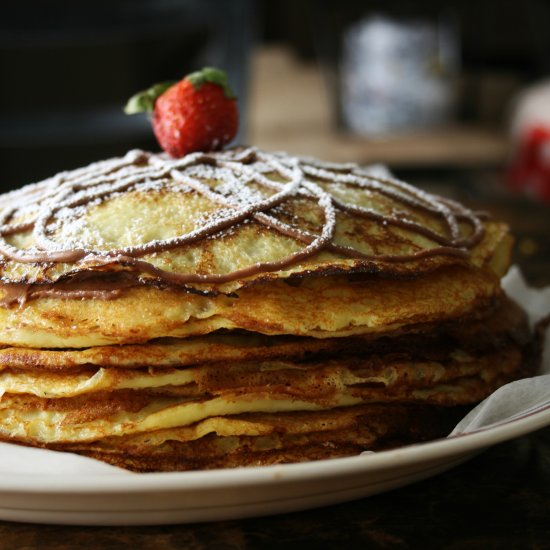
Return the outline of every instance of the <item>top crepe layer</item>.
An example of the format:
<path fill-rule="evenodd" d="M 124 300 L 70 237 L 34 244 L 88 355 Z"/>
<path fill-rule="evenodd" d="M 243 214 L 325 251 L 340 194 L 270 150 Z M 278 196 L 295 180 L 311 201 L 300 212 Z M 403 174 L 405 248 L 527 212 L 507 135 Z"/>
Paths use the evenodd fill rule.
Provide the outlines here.
<path fill-rule="evenodd" d="M 509 264 L 510 242 L 506 225 L 491 221 L 453 201 L 426 193 L 405 183 L 353 164 L 332 164 L 249 148 L 205 154 L 197 153 L 179 159 L 133 150 L 122 158 L 103 161 L 77 170 L 60 173 L 52 178 L 0 196 L 0 276 L 3 283 L 49 285 L 92 275 L 102 276 L 123 273 L 141 283 L 191 288 L 200 292 L 231 293 L 254 282 L 315 274 L 359 273 L 380 274 L 391 278 L 416 277 L 443 267 L 456 266 L 487 269 L 500 276 Z"/>

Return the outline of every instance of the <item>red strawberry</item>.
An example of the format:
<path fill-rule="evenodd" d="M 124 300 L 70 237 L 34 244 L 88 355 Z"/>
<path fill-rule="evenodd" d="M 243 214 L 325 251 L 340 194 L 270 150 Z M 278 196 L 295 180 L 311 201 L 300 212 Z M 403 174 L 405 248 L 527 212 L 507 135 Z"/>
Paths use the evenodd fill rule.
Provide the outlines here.
<path fill-rule="evenodd" d="M 195 151 L 213 151 L 221 148 L 235 137 L 238 127 L 238 112 L 236 99 L 228 84 L 226 74 L 220 70 L 208 67 L 189 75 L 177 83 L 164 83 L 155 85 L 148 90 L 138 93 L 129 100 L 124 110 L 128 114 L 143 112 L 152 112 L 152 125 L 157 139 L 161 147 L 173 157 L 180 157 Z"/>

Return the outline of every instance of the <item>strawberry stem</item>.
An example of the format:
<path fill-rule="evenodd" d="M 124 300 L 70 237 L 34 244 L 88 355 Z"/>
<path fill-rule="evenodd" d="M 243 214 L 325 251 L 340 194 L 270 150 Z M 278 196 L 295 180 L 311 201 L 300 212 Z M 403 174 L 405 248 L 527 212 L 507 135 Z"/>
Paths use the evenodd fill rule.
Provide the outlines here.
<path fill-rule="evenodd" d="M 169 82 L 157 83 L 148 89 L 139 92 L 132 96 L 127 102 L 124 108 L 125 114 L 130 115 L 145 112 L 149 113 L 153 111 L 155 100 L 176 82 L 171 81 Z"/>
<path fill-rule="evenodd" d="M 202 69 L 186 76 L 185 79 L 191 83 L 195 89 L 198 89 L 207 82 L 218 85 L 223 88 L 225 97 L 229 99 L 236 99 L 236 97 L 229 85 L 226 73 L 219 69 L 211 67 L 205 67 Z"/>

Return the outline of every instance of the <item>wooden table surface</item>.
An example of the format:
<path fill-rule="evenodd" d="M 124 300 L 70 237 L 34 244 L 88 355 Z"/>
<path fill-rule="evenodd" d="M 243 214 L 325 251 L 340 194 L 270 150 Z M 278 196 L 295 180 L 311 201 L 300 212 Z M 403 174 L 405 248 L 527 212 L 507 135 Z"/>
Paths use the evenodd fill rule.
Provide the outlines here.
<path fill-rule="evenodd" d="M 282 548 L 286 550 L 308 548 L 446 549 L 451 550 L 474 549 L 528 549 L 539 550 L 550 549 L 550 428 L 495 446 L 460 466 L 438 476 L 386 493 L 339 505 L 285 515 L 203 524 L 131 527 L 89 527 L 24 524 L 0 522 L 0 550 L 98 548 L 105 550 L 124 548 L 167 550 L 189 548 L 194 550 Z M 488 187 L 465 186 L 457 194 L 509 221 L 517 237 L 515 260 L 522 268 L 529 282 L 537 286 L 550 283 L 550 208 L 501 193 L 488 192 Z"/>

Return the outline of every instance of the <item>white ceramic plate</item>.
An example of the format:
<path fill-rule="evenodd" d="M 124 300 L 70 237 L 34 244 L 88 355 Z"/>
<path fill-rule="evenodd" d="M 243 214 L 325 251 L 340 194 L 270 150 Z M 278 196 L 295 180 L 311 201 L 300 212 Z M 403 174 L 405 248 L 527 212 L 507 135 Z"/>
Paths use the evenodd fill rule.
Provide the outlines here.
<path fill-rule="evenodd" d="M 156 474 L 125 474 L 72 476 L 54 475 L 15 475 L 0 471 L 0 519 L 31 522 L 91 525 L 144 525 L 211 521 L 241 518 L 295 511 L 352 500 L 396 488 L 447 470 L 490 446 L 550 425 L 550 404 L 510 422 L 456 437 L 379 453 L 366 454 L 361 456 L 299 464 L 212 471 Z"/>

